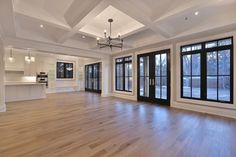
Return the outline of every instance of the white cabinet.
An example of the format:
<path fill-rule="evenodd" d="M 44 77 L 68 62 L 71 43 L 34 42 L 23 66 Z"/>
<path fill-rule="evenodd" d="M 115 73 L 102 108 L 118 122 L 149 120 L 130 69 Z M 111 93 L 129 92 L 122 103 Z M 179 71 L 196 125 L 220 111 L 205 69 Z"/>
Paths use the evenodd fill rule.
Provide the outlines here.
<path fill-rule="evenodd" d="M 20 101 L 25 100 L 41 99 L 46 98 L 46 86 L 45 84 L 35 83 L 19 83 L 15 82 L 17 83 L 6 83 L 5 85 L 5 89 L 6 97 L 5 95 L 6 102 Z"/>

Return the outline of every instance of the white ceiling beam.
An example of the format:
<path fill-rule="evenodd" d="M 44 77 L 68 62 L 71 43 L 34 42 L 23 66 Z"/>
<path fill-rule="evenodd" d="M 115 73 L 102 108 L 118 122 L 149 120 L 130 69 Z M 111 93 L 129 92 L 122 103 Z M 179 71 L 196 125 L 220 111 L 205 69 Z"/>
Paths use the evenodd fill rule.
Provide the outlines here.
<path fill-rule="evenodd" d="M 80 31 L 78 30 L 88 23 L 106 8 L 110 5 L 109 0 L 94 0 L 92 1 L 82 1 L 84 2 L 78 1 L 74 1 L 71 6 L 72 7 L 69 7 L 67 12 L 65 14 L 65 18 L 69 24 L 70 25 L 73 27 L 70 32 L 66 33 L 58 39 L 57 43 L 63 43 L 68 39 Z M 75 6 L 79 6 L 82 4 L 83 4 L 82 6 L 88 6 L 86 7 L 79 8 Z"/>
<path fill-rule="evenodd" d="M 82 57 L 93 58 L 97 58 L 99 59 L 104 58 L 108 56 L 108 54 L 102 53 L 100 52 L 102 51 L 89 50 L 85 49 L 77 48 L 55 44 L 37 41 L 30 40 L 19 38 L 14 37 L 14 38 L 13 38 L 8 37 L 4 38 L 4 45 L 7 46 L 7 45 L 11 45 L 16 48 L 22 48 L 20 49 L 30 48 L 35 49 L 33 50 L 44 52 L 58 54 L 75 56 Z M 99 55 L 96 54 L 100 53 L 99 54 Z"/>
<path fill-rule="evenodd" d="M 8 36 L 14 36 L 12 37 L 16 36 L 15 25 L 15 20 L 13 10 L 13 0 L 0 0 L 0 18 L 2 30 L 3 30 L 5 35 Z"/>
<path fill-rule="evenodd" d="M 143 24 L 150 29 L 156 33 L 161 35 L 166 38 L 168 38 L 172 36 L 171 34 L 167 32 L 163 29 L 159 27 L 156 27 L 149 16 L 150 15 L 145 14 L 145 9 L 143 12 L 142 8 L 135 6 L 134 4 L 127 0 L 121 0 L 117 1 L 112 1 L 112 5 L 126 14 L 131 17 Z"/>

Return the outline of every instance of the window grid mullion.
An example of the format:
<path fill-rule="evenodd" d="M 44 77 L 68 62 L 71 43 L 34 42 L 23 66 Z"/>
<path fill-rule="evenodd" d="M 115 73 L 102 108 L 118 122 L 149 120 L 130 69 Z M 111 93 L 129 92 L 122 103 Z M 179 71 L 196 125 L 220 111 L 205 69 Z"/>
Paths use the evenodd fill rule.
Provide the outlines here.
<path fill-rule="evenodd" d="M 196 99 L 192 97 L 193 95 L 192 91 L 193 87 L 193 77 L 201 77 L 201 81 L 200 86 L 201 90 L 200 99 L 203 100 L 215 101 L 220 102 L 224 102 L 233 103 L 233 55 L 233 37 L 228 38 L 230 39 L 232 40 L 232 44 L 230 45 L 222 46 L 211 48 L 205 48 L 206 44 L 207 43 L 212 41 L 210 41 L 198 43 L 202 45 L 202 49 L 197 51 L 182 52 L 181 54 L 181 97 L 184 97 L 185 99 L 184 92 L 184 84 L 183 79 L 184 77 L 188 77 L 192 80 L 190 80 L 191 84 L 190 89 L 191 90 L 190 97 L 187 96 L 186 98 Z M 219 51 L 223 51 L 224 50 L 230 50 L 230 74 L 222 75 L 219 74 Z M 220 101 L 219 98 L 219 85 L 220 77 L 223 77 L 230 77 L 230 100 L 228 101 Z M 215 75 L 208 75 L 207 72 L 207 52 L 214 51 L 212 50 L 216 51 L 217 55 L 217 74 Z M 209 76 L 213 76 L 217 78 L 216 82 L 217 82 L 216 88 L 217 96 L 217 100 L 209 100 L 207 97 L 207 77 Z M 198 75 L 193 75 L 193 60 L 192 55 L 199 53 L 200 53 L 200 63 L 201 71 L 200 76 Z M 190 75 L 185 75 L 184 72 L 183 59 L 185 55 L 191 55 L 191 59 L 190 69 L 191 67 Z M 196 45 L 197 44 L 193 44 L 189 45 L 181 46 L 181 52 L 182 50 L 182 48 L 186 46 Z M 218 41 L 222 40 L 224 39 L 219 39 L 218 40 L 214 40 L 214 41 Z M 226 39 L 228 39 L 227 38 L 223 38 Z"/>

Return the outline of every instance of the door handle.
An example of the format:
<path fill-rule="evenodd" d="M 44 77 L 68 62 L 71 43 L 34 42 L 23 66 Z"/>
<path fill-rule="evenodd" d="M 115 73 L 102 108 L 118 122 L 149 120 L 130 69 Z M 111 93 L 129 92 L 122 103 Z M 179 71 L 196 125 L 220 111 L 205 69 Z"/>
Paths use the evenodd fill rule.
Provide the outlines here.
<path fill-rule="evenodd" d="M 150 86 L 154 86 L 155 84 L 155 79 L 149 79 L 149 84 Z"/>

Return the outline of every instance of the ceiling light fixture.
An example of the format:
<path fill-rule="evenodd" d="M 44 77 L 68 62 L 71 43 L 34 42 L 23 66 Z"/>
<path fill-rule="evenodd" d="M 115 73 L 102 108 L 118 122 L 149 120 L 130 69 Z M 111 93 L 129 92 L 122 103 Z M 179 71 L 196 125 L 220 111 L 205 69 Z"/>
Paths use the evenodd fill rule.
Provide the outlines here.
<path fill-rule="evenodd" d="M 11 63 L 12 62 L 14 61 L 13 52 L 13 48 L 10 48 L 10 55 L 8 59 Z"/>
<path fill-rule="evenodd" d="M 199 13 L 197 10 L 195 13 L 196 16 L 200 14 Z"/>
<path fill-rule="evenodd" d="M 40 27 L 41 28 L 43 28 L 45 26 L 41 24 Z"/>
<path fill-rule="evenodd" d="M 121 34 L 119 33 L 116 38 L 113 38 L 112 35 L 111 25 L 113 21 L 113 19 L 108 19 L 108 21 L 110 24 L 110 32 L 109 36 L 107 36 L 107 32 L 108 31 L 104 30 L 104 39 L 99 40 L 101 39 L 98 36 L 97 39 L 97 44 L 99 47 L 100 48 L 110 47 L 111 51 L 113 47 L 120 48 L 122 49 L 123 47 L 123 39 L 121 39 Z"/>
<path fill-rule="evenodd" d="M 30 49 L 28 49 L 28 56 L 25 56 L 25 61 L 30 64 L 31 62 L 35 62 L 35 57 L 32 57 L 30 53 Z"/>

